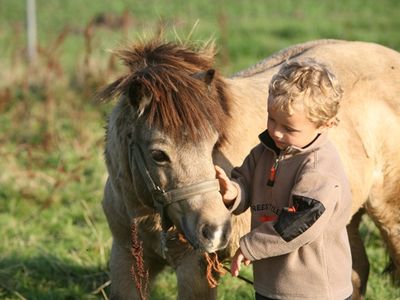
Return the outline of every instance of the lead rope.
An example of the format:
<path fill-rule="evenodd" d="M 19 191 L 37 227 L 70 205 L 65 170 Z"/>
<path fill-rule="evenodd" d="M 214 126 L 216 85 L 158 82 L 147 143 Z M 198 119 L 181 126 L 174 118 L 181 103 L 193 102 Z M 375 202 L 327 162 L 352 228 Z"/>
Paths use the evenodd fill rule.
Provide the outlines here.
<path fill-rule="evenodd" d="M 133 258 L 133 263 L 131 267 L 131 275 L 138 293 L 140 300 L 145 300 L 148 298 L 149 286 L 149 273 L 145 266 L 143 256 L 143 242 L 139 238 L 136 222 L 133 219 L 131 227 L 131 254 Z M 218 277 L 221 275 L 225 275 L 227 270 L 230 274 L 231 271 L 228 267 L 224 265 L 219 261 L 217 253 L 204 253 L 206 264 L 206 276 L 208 283 L 211 288 L 216 288 L 218 285 Z M 246 282 L 253 285 L 252 281 L 240 275 L 236 277 Z M 183 242 L 188 243 L 183 235 L 179 234 L 179 240 Z"/>
<path fill-rule="evenodd" d="M 253 285 L 254 283 L 254 282 L 244 277 L 239 274 L 237 277 L 239 279 L 245 281 L 245 282 L 250 284 Z M 224 269 L 230 273 L 231 273 L 231 269 L 228 267 L 224 265 L 222 265 L 223 269 Z"/>

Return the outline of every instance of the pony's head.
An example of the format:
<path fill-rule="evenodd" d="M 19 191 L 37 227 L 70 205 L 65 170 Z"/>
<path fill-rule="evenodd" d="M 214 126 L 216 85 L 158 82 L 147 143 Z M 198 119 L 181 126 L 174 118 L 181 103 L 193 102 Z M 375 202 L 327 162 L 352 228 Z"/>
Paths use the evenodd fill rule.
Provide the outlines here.
<path fill-rule="evenodd" d="M 119 141 L 124 156 L 128 156 L 129 166 L 135 191 L 134 200 L 157 209 L 162 217 L 165 229 L 168 227 L 166 220 L 171 221 L 186 237 L 194 247 L 210 252 L 223 248 L 227 245 L 231 229 L 230 214 L 223 204 L 215 178 L 213 155 L 221 144 L 225 142 L 225 132 L 229 118 L 229 100 L 224 81 L 212 68 L 215 52 L 212 44 L 196 49 L 181 44 L 165 43 L 159 40 L 152 41 L 118 50 L 116 53 L 130 71 L 107 86 L 99 94 L 100 99 L 109 99 L 120 96 L 121 115 L 116 119 Z"/>

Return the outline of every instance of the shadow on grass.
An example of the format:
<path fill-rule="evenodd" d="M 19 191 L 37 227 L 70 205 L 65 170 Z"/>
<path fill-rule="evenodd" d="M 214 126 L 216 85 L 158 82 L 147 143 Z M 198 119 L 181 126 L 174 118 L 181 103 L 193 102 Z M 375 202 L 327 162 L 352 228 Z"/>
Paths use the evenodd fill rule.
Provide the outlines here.
<path fill-rule="evenodd" d="M 101 288 L 99 288 L 109 280 L 106 270 L 99 268 L 81 265 L 75 263 L 64 259 L 60 259 L 54 256 L 42 255 L 29 258 L 16 256 L 5 258 L 0 258 L 0 299 L 68 299 L 103 299 Z M 108 294 L 107 288 L 102 290 Z"/>

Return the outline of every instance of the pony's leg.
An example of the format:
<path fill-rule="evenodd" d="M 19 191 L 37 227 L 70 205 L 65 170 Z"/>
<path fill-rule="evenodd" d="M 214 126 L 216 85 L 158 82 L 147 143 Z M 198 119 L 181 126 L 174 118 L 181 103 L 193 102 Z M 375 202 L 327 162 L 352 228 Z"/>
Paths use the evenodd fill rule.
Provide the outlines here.
<path fill-rule="evenodd" d="M 131 271 L 134 261 L 129 247 L 123 247 L 114 241 L 112 246 L 110 262 L 110 276 L 112 281 L 111 284 L 111 292 L 110 299 L 115 300 L 134 300 L 141 299 L 136 289 L 135 284 Z M 157 274 L 161 272 L 165 265 L 166 264 L 157 260 L 153 261 L 149 256 L 145 258 L 146 267 L 149 273 L 148 289 L 147 291 L 149 296 L 152 283 Z"/>
<path fill-rule="evenodd" d="M 370 266 L 364 245 L 362 240 L 360 236 L 359 227 L 363 213 L 366 211 L 362 208 L 355 214 L 353 216 L 350 223 L 348 224 L 347 229 L 348 234 L 351 248 L 353 267 L 352 279 L 353 287 L 353 291 L 352 300 L 363 300 L 365 295 Z"/>
<path fill-rule="evenodd" d="M 373 197 L 366 203 L 366 209 L 368 214 L 378 228 L 385 243 L 390 256 L 390 268 L 387 269 L 393 277 L 395 283 L 400 284 L 400 202 L 400 190 L 399 179 L 392 177 L 388 176 L 379 192 L 374 193 Z M 393 170 L 392 174 L 397 173 Z"/>
<path fill-rule="evenodd" d="M 128 300 L 140 299 L 136 291 L 133 280 L 131 274 L 132 258 L 128 250 L 113 241 L 111 252 L 110 263 L 111 292 L 110 299 L 115 300 L 130 299 Z"/>
<path fill-rule="evenodd" d="M 212 300 L 216 299 L 217 295 L 217 288 L 212 288 L 210 287 L 206 277 L 206 262 L 204 257 L 200 256 L 196 253 L 191 253 L 185 256 L 180 262 L 176 269 L 178 292 L 178 300 L 196 300 L 200 299 L 205 300 Z"/>

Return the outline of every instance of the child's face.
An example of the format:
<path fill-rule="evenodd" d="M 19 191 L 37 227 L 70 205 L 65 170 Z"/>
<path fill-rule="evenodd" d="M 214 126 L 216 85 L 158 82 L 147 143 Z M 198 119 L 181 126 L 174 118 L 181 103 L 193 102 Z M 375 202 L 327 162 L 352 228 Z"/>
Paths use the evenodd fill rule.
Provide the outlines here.
<path fill-rule="evenodd" d="M 296 109 L 293 114 L 290 115 L 286 112 L 277 109 L 273 109 L 268 105 L 268 118 L 267 127 L 270 135 L 279 149 L 284 149 L 289 146 L 293 146 L 301 148 L 309 144 L 315 139 L 317 135 L 324 131 L 328 127 L 324 126 L 318 127 L 307 118 L 303 108 Z"/>

